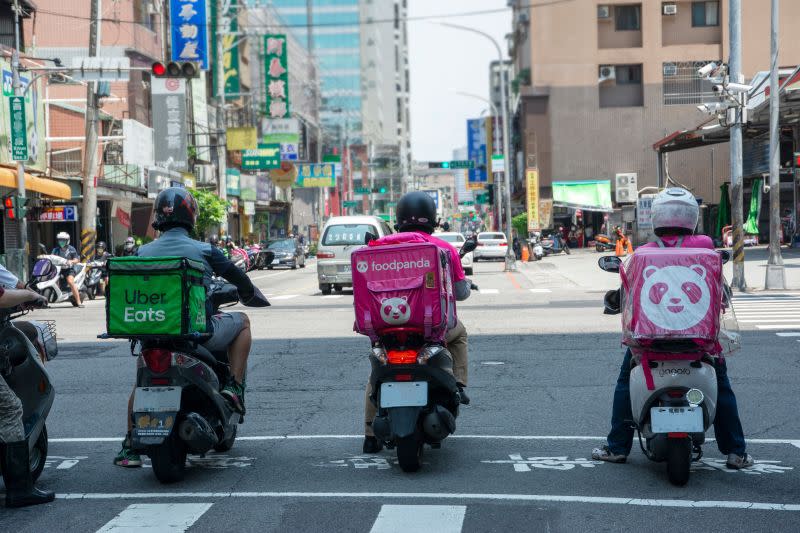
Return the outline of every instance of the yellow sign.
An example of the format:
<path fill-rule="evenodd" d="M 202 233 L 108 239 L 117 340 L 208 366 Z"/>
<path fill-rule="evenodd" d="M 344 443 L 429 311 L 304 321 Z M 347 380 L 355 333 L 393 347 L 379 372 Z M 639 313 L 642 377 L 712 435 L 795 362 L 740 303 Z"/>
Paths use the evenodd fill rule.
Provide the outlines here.
<path fill-rule="evenodd" d="M 258 142 L 257 129 L 254 127 L 238 127 L 234 128 L 228 128 L 226 132 L 226 140 L 227 150 L 231 151 L 250 150 L 254 150 L 258 148 Z"/>
<path fill-rule="evenodd" d="M 533 231 L 541 229 L 539 218 L 539 176 L 537 168 L 530 168 L 526 170 L 527 205 L 528 223 L 528 231 Z"/>
<path fill-rule="evenodd" d="M 298 170 L 296 166 L 289 162 L 282 162 L 280 168 L 270 170 L 270 180 L 277 186 L 283 188 L 289 187 L 296 181 L 298 174 Z"/>

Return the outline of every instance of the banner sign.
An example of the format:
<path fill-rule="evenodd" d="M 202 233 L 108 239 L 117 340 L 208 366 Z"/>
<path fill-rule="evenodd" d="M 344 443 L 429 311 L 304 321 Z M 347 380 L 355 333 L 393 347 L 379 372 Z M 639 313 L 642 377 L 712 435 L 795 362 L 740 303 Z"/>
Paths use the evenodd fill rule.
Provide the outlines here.
<path fill-rule="evenodd" d="M 541 228 L 551 228 L 553 224 L 553 200 L 549 199 L 544 200 L 539 200 L 539 222 Z"/>
<path fill-rule="evenodd" d="M 227 150 L 234 151 L 249 150 L 256 149 L 258 145 L 258 140 L 257 129 L 254 127 L 235 127 L 226 129 L 226 142 Z"/>
<path fill-rule="evenodd" d="M 186 83 L 185 79 L 169 78 L 160 78 L 152 77 L 151 82 L 151 90 L 154 142 L 154 157 L 156 166 L 173 170 L 187 170 L 188 166 L 186 95 Z"/>
<path fill-rule="evenodd" d="M 530 168 L 526 170 L 526 183 L 527 193 L 526 197 L 528 221 L 528 231 L 536 231 L 541 229 L 539 214 L 539 176 L 537 168 Z"/>
<path fill-rule="evenodd" d="M 228 196 L 238 197 L 240 193 L 240 181 L 241 173 L 238 169 L 232 168 L 226 168 L 226 192 Z"/>
<path fill-rule="evenodd" d="M 266 83 L 266 116 L 271 119 L 280 119 L 289 117 L 290 113 L 288 64 L 287 38 L 285 34 L 273 34 L 264 36 Z"/>
<path fill-rule="evenodd" d="M 652 204 L 655 195 L 643 195 L 637 199 L 637 226 L 640 231 L 649 231 L 653 229 L 651 216 Z"/>
<path fill-rule="evenodd" d="M 123 160 L 124 164 L 136 165 L 145 167 L 154 165 L 153 129 L 133 119 L 122 119 L 123 135 L 125 137 L 123 145 Z"/>
<path fill-rule="evenodd" d="M 587 210 L 588 211 L 598 211 L 609 212 L 613 211 L 611 199 L 611 192 L 610 181 L 606 180 L 590 180 L 586 181 L 553 182 L 552 187 L 553 201 L 556 206 Z"/>
<path fill-rule="evenodd" d="M 259 204 L 265 204 L 269 203 L 271 195 L 270 194 L 270 182 L 268 178 L 262 174 L 257 177 L 256 188 L 256 202 Z"/>
<path fill-rule="evenodd" d="M 297 165 L 298 175 L 294 186 L 300 188 L 323 187 L 336 187 L 334 164 L 328 163 L 326 164 L 303 164 Z"/>
<path fill-rule="evenodd" d="M 485 119 L 471 119 L 467 121 L 467 143 L 468 159 L 472 160 L 475 164 L 475 168 L 468 170 L 468 189 L 482 189 L 487 182 L 487 148 L 486 123 Z"/>
<path fill-rule="evenodd" d="M 38 219 L 39 222 L 76 222 L 78 219 L 78 210 L 76 205 L 63 205 L 59 206 L 55 206 L 42 208 L 39 214 Z"/>
<path fill-rule="evenodd" d="M 264 118 L 262 121 L 262 128 L 263 136 L 262 141 L 265 143 L 299 143 L 300 135 L 300 127 L 299 120 L 292 118 L 274 119 Z"/>
<path fill-rule="evenodd" d="M 246 150 L 242 151 L 242 163 L 241 165 L 243 170 L 262 170 L 279 168 L 281 161 L 281 144 L 258 144 L 258 148 L 254 150 Z"/>
<path fill-rule="evenodd" d="M 229 9 L 224 15 L 228 29 L 228 33 L 222 37 L 223 41 L 223 65 L 225 84 L 225 96 L 238 96 L 240 92 L 239 75 L 239 70 L 238 35 L 238 24 L 236 4 L 236 0 L 231 0 Z M 217 0 L 211 0 L 211 37 L 212 49 L 211 53 L 212 63 L 217 64 Z M 211 69 L 213 76 L 213 95 L 217 97 L 217 86 L 216 75 L 217 69 Z M 184 0 L 188 2 L 193 0 Z"/>
<path fill-rule="evenodd" d="M 170 13 L 172 33 L 172 61 L 199 63 L 204 71 L 209 69 L 208 52 L 206 5 L 205 1 L 189 0 L 170 0 Z"/>
<path fill-rule="evenodd" d="M 11 142 L 12 160 L 17 161 L 28 161 L 28 147 L 25 112 L 25 102 L 23 96 L 10 96 L 9 103 L 11 119 Z"/>

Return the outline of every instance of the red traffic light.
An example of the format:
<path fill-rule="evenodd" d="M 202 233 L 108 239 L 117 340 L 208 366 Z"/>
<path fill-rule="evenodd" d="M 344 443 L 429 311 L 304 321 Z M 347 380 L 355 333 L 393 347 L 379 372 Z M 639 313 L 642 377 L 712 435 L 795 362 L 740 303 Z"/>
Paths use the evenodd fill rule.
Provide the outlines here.
<path fill-rule="evenodd" d="M 151 70 L 152 74 L 159 77 L 165 75 L 167 71 L 166 67 L 163 63 L 159 62 L 153 62 Z"/>
<path fill-rule="evenodd" d="M 3 202 L 6 209 L 13 209 L 14 205 L 14 202 L 12 196 L 8 196 L 4 198 Z"/>
<path fill-rule="evenodd" d="M 800 168 L 800 153 L 794 153 L 794 163 L 796 168 Z"/>
<path fill-rule="evenodd" d="M 185 63 L 173 62 L 164 63 L 162 62 L 153 62 L 151 69 L 151 73 L 154 77 L 183 78 L 195 78 L 198 74 L 198 68 L 196 64 L 189 62 Z"/>

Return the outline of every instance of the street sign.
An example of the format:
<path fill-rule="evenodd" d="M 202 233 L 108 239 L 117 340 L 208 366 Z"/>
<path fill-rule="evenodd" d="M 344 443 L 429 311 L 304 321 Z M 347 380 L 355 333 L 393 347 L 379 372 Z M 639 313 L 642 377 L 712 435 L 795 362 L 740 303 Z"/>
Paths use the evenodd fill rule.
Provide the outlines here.
<path fill-rule="evenodd" d="M 64 205 L 60 206 L 56 206 L 43 208 L 40 212 L 38 219 L 39 222 L 76 222 L 78 219 L 78 210 L 76 205 Z"/>
<path fill-rule="evenodd" d="M 298 144 L 294 143 L 280 143 L 281 151 L 281 161 L 298 161 Z"/>
<path fill-rule="evenodd" d="M 303 164 L 297 165 L 298 169 L 298 176 L 294 187 L 304 188 L 317 187 L 336 187 L 334 164 L 330 163 L 323 163 L 321 164 Z"/>
<path fill-rule="evenodd" d="M 434 162 L 428 162 L 428 168 L 458 169 L 475 169 L 475 162 L 471 160 L 452 160 L 454 161 Z"/>
<path fill-rule="evenodd" d="M 341 155 L 337 154 L 326 154 L 328 155 L 323 155 L 322 161 L 325 163 L 341 163 Z"/>
<path fill-rule="evenodd" d="M 505 160 L 504 155 L 500 154 L 492 154 L 491 168 L 493 173 L 501 173 L 505 172 Z"/>
<path fill-rule="evenodd" d="M 69 73 L 70 77 L 78 81 L 129 81 L 130 57 L 72 57 L 72 69 Z"/>
<path fill-rule="evenodd" d="M 356 207 L 362 202 L 356 201 L 344 201 L 343 203 L 343 207 L 348 208 Z"/>
<path fill-rule="evenodd" d="M 242 170 L 262 170 L 279 168 L 281 163 L 281 144 L 259 144 L 257 150 L 242 150 Z"/>
<path fill-rule="evenodd" d="M 28 157 L 27 134 L 25 112 L 25 104 L 23 96 L 11 96 L 9 99 L 11 119 L 11 136 L 12 160 L 17 161 L 27 161 Z"/>
<path fill-rule="evenodd" d="M 370 194 L 372 191 L 372 189 L 368 187 L 357 187 L 353 190 L 358 194 Z"/>

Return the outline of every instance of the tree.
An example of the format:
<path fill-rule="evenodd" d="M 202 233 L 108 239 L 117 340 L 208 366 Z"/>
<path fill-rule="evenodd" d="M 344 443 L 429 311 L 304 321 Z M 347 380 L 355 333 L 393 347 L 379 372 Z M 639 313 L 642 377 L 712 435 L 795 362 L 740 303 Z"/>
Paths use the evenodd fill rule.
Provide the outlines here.
<path fill-rule="evenodd" d="M 221 224 L 227 215 L 228 202 L 219 198 L 217 195 L 210 191 L 198 189 L 191 192 L 198 203 L 198 214 L 195 231 L 199 238 L 204 238 L 208 228 L 212 226 Z"/>
<path fill-rule="evenodd" d="M 526 239 L 528 236 L 528 218 L 527 213 L 522 213 L 517 215 L 512 218 L 512 227 L 516 230 L 518 235 L 520 239 Z"/>

